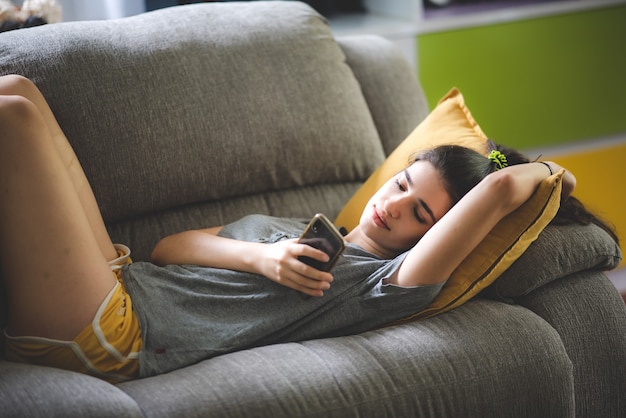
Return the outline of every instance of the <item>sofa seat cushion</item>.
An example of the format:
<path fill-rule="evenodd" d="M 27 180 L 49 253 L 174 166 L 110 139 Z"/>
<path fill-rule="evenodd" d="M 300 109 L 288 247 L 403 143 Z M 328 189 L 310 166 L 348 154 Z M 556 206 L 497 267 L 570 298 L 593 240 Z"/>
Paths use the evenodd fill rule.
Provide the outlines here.
<path fill-rule="evenodd" d="M 432 319 L 379 329 L 359 335 L 261 347 L 220 356 L 174 372 L 137 381 L 123 383 L 119 387 L 135 399 L 147 416 L 156 417 L 180 416 L 183 410 L 186 417 L 217 417 L 270 416 L 275 417 L 318 416 L 322 417 L 379 416 L 402 417 L 426 416 L 569 416 L 573 414 L 573 396 L 572 365 L 558 335 L 550 325 L 533 313 L 520 307 L 477 298 L 456 310 Z M 549 402 L 528 402 L 529 399 L 549 399 Z"/>

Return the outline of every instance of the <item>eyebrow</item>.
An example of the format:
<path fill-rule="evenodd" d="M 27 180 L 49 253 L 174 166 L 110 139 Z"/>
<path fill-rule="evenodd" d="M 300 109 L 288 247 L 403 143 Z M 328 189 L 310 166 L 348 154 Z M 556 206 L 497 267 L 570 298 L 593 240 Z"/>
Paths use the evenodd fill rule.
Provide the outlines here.
<path fill-rule="evenodd" d="M 427 212 L 431 219 L 433 223 L 436 223 L 437 221 L 435 217 L 433 212 L 424 200 L 420 198 L 418 198 L 418 202 L 424 209 Z M 410 186 L 413 186 L 413 182 L 408 170 L 405 169 L 404 172 L 407 182 Z"/>

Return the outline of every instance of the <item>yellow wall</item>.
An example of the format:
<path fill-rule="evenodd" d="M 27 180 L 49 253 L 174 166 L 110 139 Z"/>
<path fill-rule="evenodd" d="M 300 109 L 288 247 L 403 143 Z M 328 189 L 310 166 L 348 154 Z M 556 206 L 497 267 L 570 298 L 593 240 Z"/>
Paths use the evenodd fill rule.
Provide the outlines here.
<path fill-rule="evenodd" d="M 552 160 L 571 170 L 577 178 L 577 185 L 574 194 L 592 211 L 615 226 L 623 248 L 626 241 L 626 143 L 597 149 L 570 153 L 550 155 L 544 155 L 544 158 Z M 626 266 L 626 262 L 622 261 L 620 267 Z"/>

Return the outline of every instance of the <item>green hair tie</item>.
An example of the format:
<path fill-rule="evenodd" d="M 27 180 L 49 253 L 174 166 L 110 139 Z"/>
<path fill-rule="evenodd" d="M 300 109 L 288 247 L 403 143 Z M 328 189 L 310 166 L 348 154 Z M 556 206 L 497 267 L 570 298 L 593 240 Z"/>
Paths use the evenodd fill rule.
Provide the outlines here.
<path fill-rule="evenodd" d="M 490 160 L 496 164 L 496 170 L 499 170 L 508 166 L 507 160 L 506 156 L 499 151 L 495 150 L 492 150 L 488 156 L 489 161 Z"/>

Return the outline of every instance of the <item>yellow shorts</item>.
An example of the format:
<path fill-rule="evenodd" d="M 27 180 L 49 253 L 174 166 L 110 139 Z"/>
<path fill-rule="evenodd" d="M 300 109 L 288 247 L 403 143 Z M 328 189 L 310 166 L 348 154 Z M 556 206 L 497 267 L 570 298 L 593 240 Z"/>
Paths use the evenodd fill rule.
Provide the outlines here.
<path fill-rule="evenodd" d="M 139 372 L 138 356 L 142 346 L 141 330 L 137 317 L 132 308 L 132 302 L 121 282 L 120 265 L 131 262 L 127 251 L 122 262 L 111 266 L 118 278 L 118 282 L 103 301 L 92 322 L 72 341 L 64 341 L 38 337 L 23 336 L 13 337 L 4 332 L 5 342 L 5 355 L 7 360 L 67 369 L 95 376 L 113 383 L 117 383 L 137 377 Z"/>

